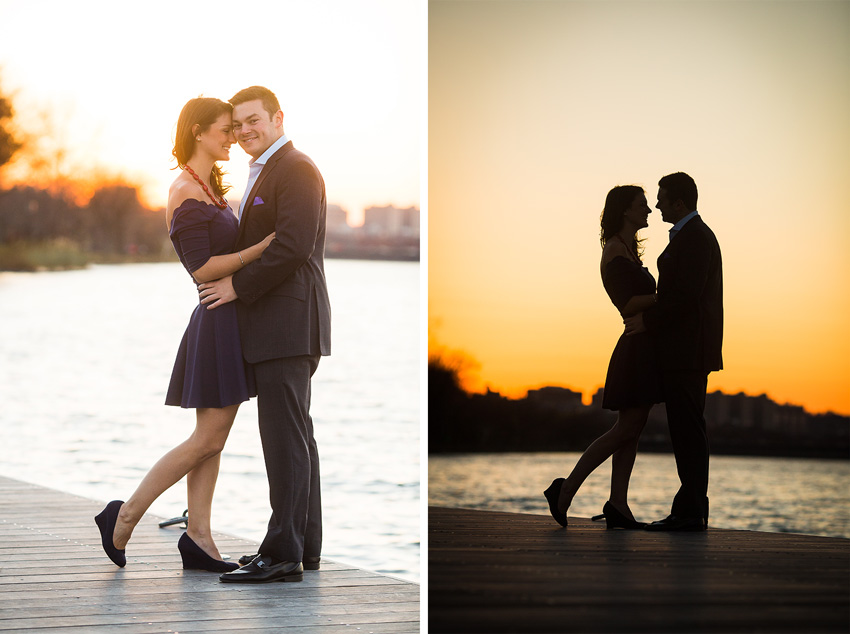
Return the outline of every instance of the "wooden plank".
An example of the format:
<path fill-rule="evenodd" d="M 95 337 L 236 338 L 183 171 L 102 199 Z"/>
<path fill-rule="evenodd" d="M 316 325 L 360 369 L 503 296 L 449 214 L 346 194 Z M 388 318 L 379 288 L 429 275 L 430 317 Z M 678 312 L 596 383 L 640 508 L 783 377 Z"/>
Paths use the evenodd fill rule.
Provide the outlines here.
<path fill-rule="evenodd" d="M 149 634 L 153 632 L 172 632 L 184 634 L 192 632 L 226 632 L 229 628 L 238 630 L 247 634 L 271 634 L 280 633 L 303 634 L 351 634 L 355 631 L 359 634 L 414 634 L 420 631 L 418 622 L 392 622 L 372 624 L 366 626 L 354 624 L 337 624 L 333 623 L 310 626 L 290 624 L 284 621 L 277 624 L 260 626 L 242 621 L 236 622 L 237 627 L 230 623 L 213 624 L 207 621 L 176 624 L 169 624 L 167 630 L 157 624 L 138 623 L 125 625 L 113 625 L 91 626 L 84 628 L 71 627 L 37 628 L 26 630 L 27 634 L 63 634 L 70 633 L 77 634 L 81 631 L 107 634 L 114 632 L 125 634 Z"/>
<path fill-rule="evenodd" d="M 334 633 L 343 631 L 418 632 L 420 586 L 393 577 L 362 570 L 345 563 L 323 559 L 321 571 L 306 571 L 303 582 L 250 585 L 219 583 L 217 573 L 183 570 L 176 543 L 183 531 L 177 527 L 158 529 L 160 518 L 145 515 L 127 549 L 128 566 L 120 570 L 105 557 L 93 518 L 104 504 L 0 476 L 0 631 L 28 632 L 201 632 L 237 630 L 248 632 L 286 631 Z M 257 550 L 257 543 L 218 533 L 215 538 L 221 552 L 230 552 L 234 558 Z"/>
<path fill-rule="evenodd" d="M 137 615 L 160 610 L 162 605 L 173 603 L 173 593 L 162 592 L 157 596 L 148 594 L 123 596 L 121 606 L 104 606 L 101 594 L 84 597 L 75 597 L 75 604 L 72 612 L 65 606 L 45 606 L 43 600 L 51 597 L 19 597 L 12 607 L 21 612 L 34 607 L 39 609 L 39 616 L 52 617 L 70 613 L 79 614 L 93 614 L 97 611 L 113 611 L 117 609 L 125 609 L 122 606 L 132 606 L 133 613 Z M 376 604 L 391 603 L 405 603 L 418 601 L 419 597 L 418 589 L 398 591 L 389 589 L 377 595 L 372 588 L 341 588 L 334 594 L 313 592 L 309 594 L 304 593 L 300 596 L 292 597 L 287 593 L 286 602 L 289 607 L 305 607 L 316 606 L 317 597 L 326 606 L 350 605 L 353 597 L 367 593 L 369 601 Z M 181 593 L 181 599 L 189 604 L 206 601 L 208 593 L 188 591 Z M 255 601 L 258 607 L 262 607 L 267 598 L 244 597 L 239 604 L 247 607 L 251 601 Z"/>
<path fill-rule="evenodd" d="M 315 587 L 303 590 L 286 589 L 286 599 L 295 601 L 304 598 L 332 603 L 337 602 L 341 598 L 345 600 L 370 600 L 375 596 L 387 596 L 402 593 L 408 595 L 419 596 L 419 587 L 412 584 L 397 584 L 385 584 L 377 589 L 375 585 L 363 586 L 351 586 Z M 90 585 L 85 588 L 57 588 L 53 589 L 37 586 L 32 590 L 9 597 L 0 608 L 15 609 L 30 602 L 33 607 L 46 604 L 46 601 L 61 597 L 73 597 L 76 605 L 101 604 L 111 592 L 111 584 L 94 588 Z M 190 600 L 207 601 L 211 592 L 232 592 L 207 583 L 187 589 L 178 585 L 157 583 L 154 588 L 141 588 L 138 584 L 121 592 L 121 600 L 126 603 L 141 604 L 145 602 L 158 601 L 164 597 L 170 598 L 175 594 L 186 597 Z M 260 589 L 266 586 L 253 586 Z"/>
<path fill-rule="evenodd" d="M 529 515 L 431 507 L 429 511 L 429 632 L 444 632 L 829 632 L 850 630 L 850 540 L 799 535 L 711 529 L 701 533 L 662 533 L 642 531 L 606 531 L 604 524 L 571 517 L 568 529 L 561 528 L 547 515 Z"/>
<path fill-rule="evenodd" d="M 0 631 L 24 631 L 28 629 L 67 626 L 82 628 L 106 625 L 132 625 L 134 620 L 152 624 L 163 625 L 173 629 L 183 629 L 185 624 L 204 622 L 228 629 L 246 629 L 257 625 L 248 622 L 239 615 L 261 615 L 266 624 L 274 620 L 300 626 L 333 624 L 340 625 L 418 621 L 418 601 L 403 603 L 377 603 L 350 605 L 321 606 L 321 610 L 317 610 L 315 603 L 304 607 L 293 607 L 286 601 L 266 601 L 235 602 L 226 606 L 219 605 L 212 608 L 200 605 L 193 609 L 182 600 L 158 604 L 159 610 L 149 610 L 131 617 L 123 610 L 107 611 L 94 609 L 86 610 L 77 610 L 57 616 L 46 616 L 13 618 L 0 622 Z"/>

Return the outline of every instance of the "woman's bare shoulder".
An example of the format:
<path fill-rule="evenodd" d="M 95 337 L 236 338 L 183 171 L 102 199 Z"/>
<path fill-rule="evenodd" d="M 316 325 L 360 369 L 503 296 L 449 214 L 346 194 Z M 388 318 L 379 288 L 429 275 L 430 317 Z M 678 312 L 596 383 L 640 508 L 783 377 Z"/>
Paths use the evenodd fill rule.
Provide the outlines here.
<path fill-rule="evenodd" d="M 620 256 L 629 258 L 630 255 L 626 246 L 620 239 L 612 239 L 607 241 L 603 248 L 601 262 L 602 267 L 615 258 Z"/>
<path fill-rule="evenodd" d="M 179 177 L 174 180 L 169 188 L 169 193 L 168 197 L 167 210 L 170 213 L 186 200 L 192 198 L 202 200 L 203 190 L 195 183 Z"/>
<path fill-rule="evenodd" d="M 189 199 L 193 199 L 203 201 L 204 197 L 204 192 L 195 182 L 189 181 L 178 176 L 172 183 L 169 189 L 169 193 L 166 208 L 166 223 L 169 228 L 175 210 L 184 202 Z"/>

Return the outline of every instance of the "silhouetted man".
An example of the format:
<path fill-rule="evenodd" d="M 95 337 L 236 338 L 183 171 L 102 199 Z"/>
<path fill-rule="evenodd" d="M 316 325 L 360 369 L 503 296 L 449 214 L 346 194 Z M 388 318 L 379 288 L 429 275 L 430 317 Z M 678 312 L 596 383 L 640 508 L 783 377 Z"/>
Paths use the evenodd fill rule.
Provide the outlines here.
<path fill-rule="evenodd" d="M 721 250 L 714 234 L 697 213 L 697 186 L 689 175 L 679 172 L 660 179 L 656 207 L 660 210 L 664 221 L 672 224 L 669 244 L 658 259 L 657 303 L 642 313 L 626 320 L 626 335 L 647 330 L 656 342 L 662 374 L 668 423 L 681 486 L 674 499 L 670 516 L 647 526 L 647 530 L 668 531 L 704 531 L 708 523 L 708 497 L 709 450 L 704 412 L 708 373 L 722 369 L 721 353 L 723 325 Z"/>

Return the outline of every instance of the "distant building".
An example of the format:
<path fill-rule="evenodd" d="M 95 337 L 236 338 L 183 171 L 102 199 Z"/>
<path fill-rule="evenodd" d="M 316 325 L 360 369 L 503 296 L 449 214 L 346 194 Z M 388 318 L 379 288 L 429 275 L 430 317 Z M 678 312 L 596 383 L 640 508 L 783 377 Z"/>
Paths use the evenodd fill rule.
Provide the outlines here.
<path fill-rule="evenodd" d="M 811 416 L 801 406 L 777 404 L 764 394 L 754 397 L 741 393 L 730 395 L 717 391 L 707 395 L 705 413 L 706 419 L 716 423 L 797 436 L 801 436 L 806 433 Z"/>
<path fill-rule="evenodd" d="M 544 408 L 566 414 L 572 413 L 584 407 L 581 393 L 566 388 L 549 386 L 533 390 L 528 390 L 527 397 L 528 402 Z"/>
<path fill-rule="evenodd" d="M 418 238 L 420 234 L 420 210 L 414 206 L 403 209 L 396 208 L 392 206 L 380 207 L 373 206 L 364 210 L 364 221 L 362 229 L 367 235 L 386 237 L 401 237 Z"/>
<path fill-rule="evenodd" d="M 595 410 L 601 410 L 604 394 L 604 388 L 600 387 L 592 396 L 591 405 L 590 407 Z"/>
<path fill-rule="evenodd" d="M 325 251 L 327 258 L 344 258 L 411 261 L 418 261 L 420 252 L 419 231 L 419 210 L 415 208 L 399 209 L 392 207 L 370 207 L 364 211 L 364 225 L 352 228 L 348 223 L 347 212 L 338 205 L 329 205 L 327 211 L 327 237 Z"/>
<path fill-rule="evenodd" d="M 347 218 L 347 212 L 340 205 L 330 204 L 327 207 L 327 233 L 337 235 L 351 233 L 353 230 L 348 223 Z"/>

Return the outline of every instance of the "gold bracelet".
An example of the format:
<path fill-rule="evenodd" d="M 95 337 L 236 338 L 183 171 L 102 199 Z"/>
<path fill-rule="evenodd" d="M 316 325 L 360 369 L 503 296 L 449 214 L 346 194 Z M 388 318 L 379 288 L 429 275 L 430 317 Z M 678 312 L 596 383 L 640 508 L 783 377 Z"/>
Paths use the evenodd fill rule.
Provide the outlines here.
<path fill-rule="evenodd" d="M 240 261 L 243 267 L 245 265 L 244 261 L 241 255 L 241 250 L 238 254 Z"/>

